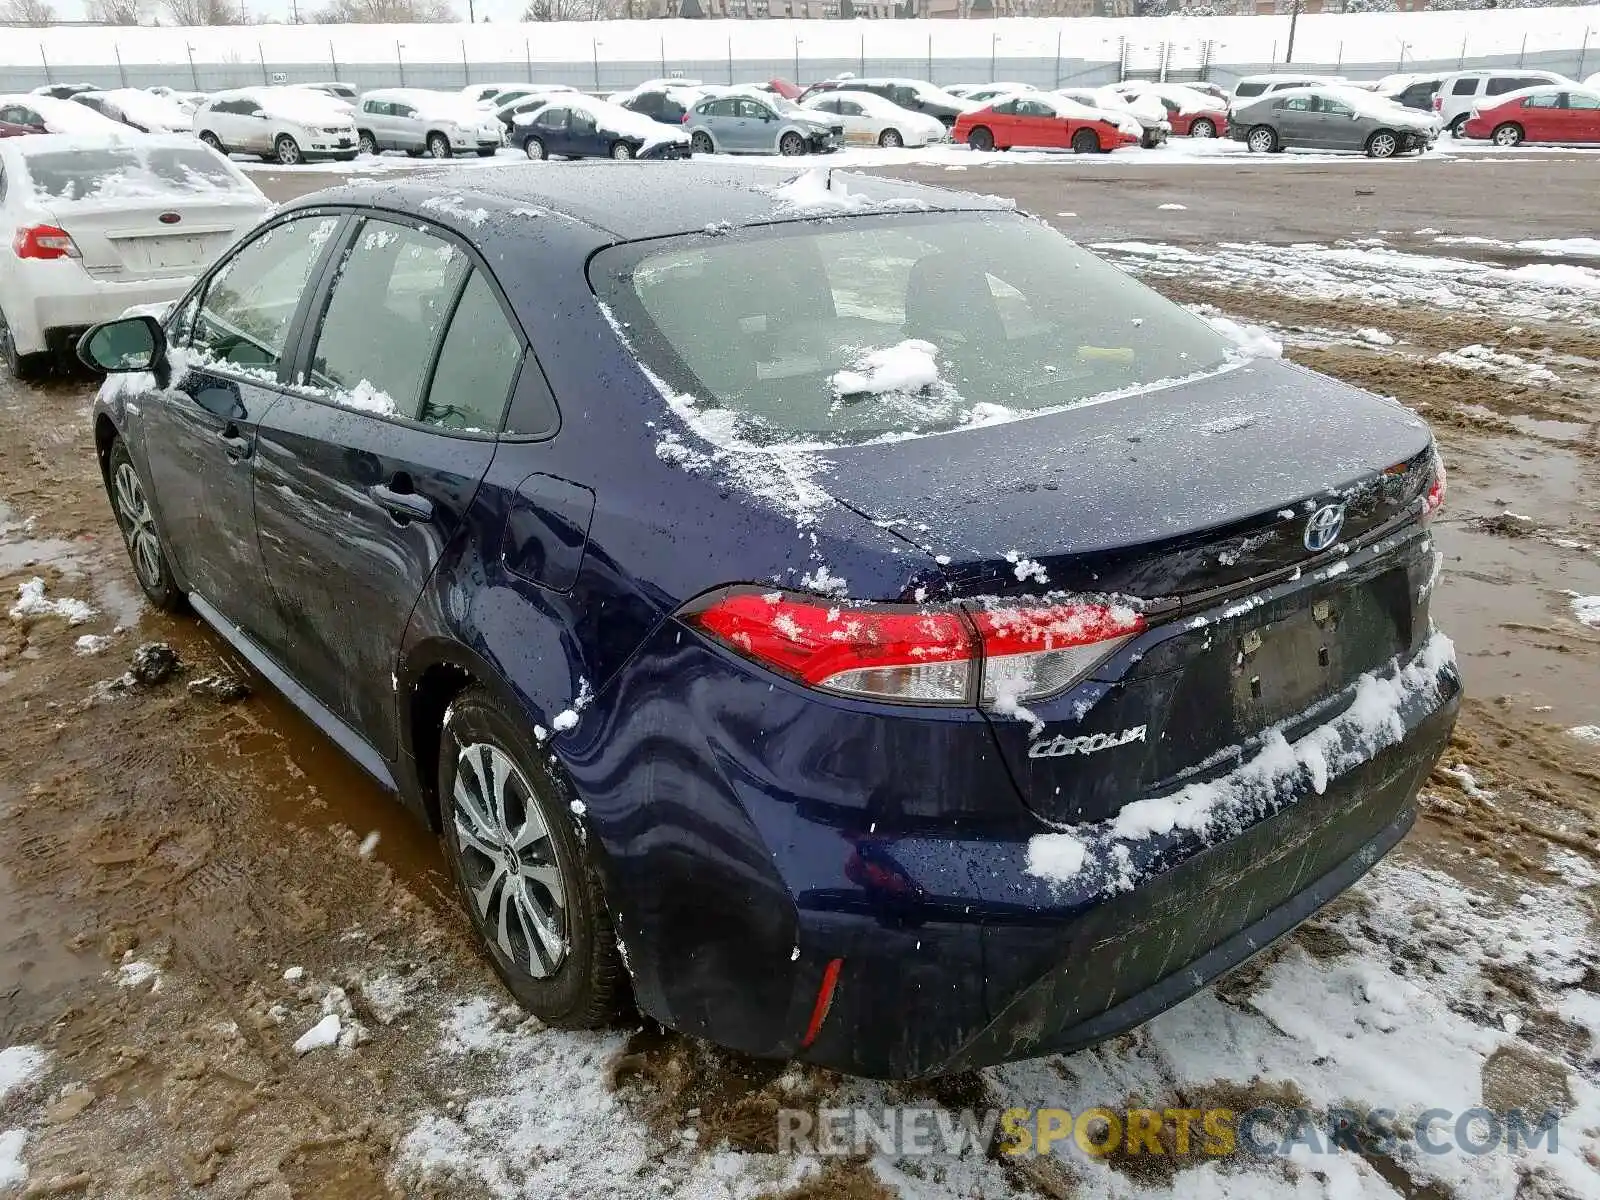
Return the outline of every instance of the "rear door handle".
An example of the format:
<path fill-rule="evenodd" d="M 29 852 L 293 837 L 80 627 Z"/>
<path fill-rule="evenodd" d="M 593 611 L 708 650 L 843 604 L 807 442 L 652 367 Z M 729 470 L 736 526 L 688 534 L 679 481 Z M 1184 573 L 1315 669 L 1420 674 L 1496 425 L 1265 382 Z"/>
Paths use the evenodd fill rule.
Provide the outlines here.
<path fill-rule="evenodd" d="M 433 520 L 434 506 L 427 498 L 412 491 L 397 491 L 386 485 L 378 484 L 369 487 L 369 494 L 399 522 L 420 521 L 425 522 Z"/>
<path fill-rule="evenodd" d="M 229 459 L 234 462 L 239 462 L 249 457 L 252 448 L 250 439 L 241 435 L 236 425 L 230 423 L 219 432 L 218 437 Z"/>

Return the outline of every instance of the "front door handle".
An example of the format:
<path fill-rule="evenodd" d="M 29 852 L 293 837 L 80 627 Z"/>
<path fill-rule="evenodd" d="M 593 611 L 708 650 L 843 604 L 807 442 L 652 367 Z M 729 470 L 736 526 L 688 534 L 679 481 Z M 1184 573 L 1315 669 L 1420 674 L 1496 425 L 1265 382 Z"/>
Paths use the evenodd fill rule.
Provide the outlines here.
<path fill-rule="evenodd" d="M 402 523 L 413 521 L 431 522 L 434 514 L 434 506 L 427 498 L 409 490 L 398 491 L 386 485 L 379 484 L 369 487 L 369 493 L 376 502 L 388 511 L 393 518 Z"/>
<path fill-rule="evenodd" d="M 229 423 L 218 434 L 219 441 L 223 444 L 228 458 L 235 463 L 240 462 L 249 457 L 252 448 L 250 440 L 240 434 L 237 425 Z"/>

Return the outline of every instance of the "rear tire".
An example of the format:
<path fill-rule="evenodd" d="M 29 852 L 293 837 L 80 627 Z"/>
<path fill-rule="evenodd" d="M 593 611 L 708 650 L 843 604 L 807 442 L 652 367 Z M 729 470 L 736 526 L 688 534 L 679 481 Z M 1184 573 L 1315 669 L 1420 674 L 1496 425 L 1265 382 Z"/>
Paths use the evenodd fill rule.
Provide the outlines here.
<path fill-rule="evenodd" d="M 153 605 L 161 611 L 172 612 L 184 607 L 185 599 L 174 578 L 154 520 L 147 493 L 122 439 L 118 437 L 113 441 L 108 455 L 107 476 L 108 495 L 140 586 Z"/>
<path fill-rule="evenodd" d="M 902 135 L 896 129 L 886 129 L 879 135 L 878 144 L 884 148 L 901 148 L 904 144 Z"/>
<path fill-rule="evenodd" d="M 1523 129 L 1515 123 L 1507 122 L 1495 128 L 1492 133 L 1491 138 L 1494 144 L 1503 146 L 1512 147 L 1520 144 L 1524 139 L 1525 135 Z"/>
<path fill-rule="evenodd" d="M 358 133 L 358 153 L 376 157 L 379 153 L 379 148 L 374 135 L 369 131 L 363 130 Z"/>
<path fill-rule="evenodd" d="M 1249 151 L 1255 153 L 1275 153 L 1279 148 L 1279 140 L 1275 130 L 1265 125 L 1258 125 L 1250 130 L 1246 140 Z"/>
<path fill-rule="evenodd" d="M 528 752 L 538 744 L 523 720 L 505 711 L 483 688 L 471 688 L 451 703 L 442 733 L 437 778 L 444 846 L 456 886 L 484 953 L 518 1002 L 548 1025 L 566 1028 L 597 1028 L 613 1022 L 626 1007 L 628 989 L 596 866 L 575 832 L 574 793 L 541 754 Z"/>
<path fill-rule="evenodd" d="M 435 132 L 428 135 L 426 142 L 426 149 L 429 156 L 435 159 L 450 159 L 453 155 L 453 151 L 449 141 L 443 134 Z"/>
<path fill-rule="evenodd" d="M 209 130 L 199 133 L 199 140 L 217 153 L 227 156 L 228 151 L 215 133 Z"/>
<path fill-rule="evenodd" d="M 696 130 L 691 135 L 691 153 L 699 155 L 710 155 L 716 152 L 712 137 L 703 130 Z"/>
<path fill-rule="evenodd" d="M 1464 136 L 1463 130 L 1470 114 L 1466 113 L 1461 113 L 1451 120 L 1447 127 L 1448 131 L 1452 137 L 1459 138 Z"/>
<path fill-rule="evenodd" d="M 781 156 L 803 156 L 807 151 L 806 141 L 799 133 L 791 131 L 782 135 L 778 143 L 778 149 Z"/>
<path fill-rule="evenodd" d="M 48 352 L 23 354 L 19 352 L 4 314 L 0 311 L 0 358 L 14 379 L 20 382 L 29 382 L 42 377 L 50 365 L 52 357 Z"/>
<path fill-rule="evenodd" d="M 1199 118 L 1191 123 L 1189 134 L 1191 138 L 1211 139 L 1217 137 L 1217 128 L 1214 122 L 1208 118 Z"/>
<path fill-rule="evenodd" d="M 1071 147 L 1074 153 L 1078 154 L 1097 153 L 1101 148 L 1100 140 L 1094 130 L 1084 127 L 1074 132 L 1071 141 Z"/>
<path fill-rule="evenodd" d="M 285 134 L 278 137 L 274 144 L 274 158 L 277 163 L 287 166 L 300 165 L 303 161 L 303 157 L 300 147 L 292 136 Z"/>
<path fill-rule="evenodd" d="M 1393 157 L 1398 151 L 1400 142 L 1398 135 L 1388 129 L 1379 129 L 1369 137 L 1365 149 L 1368 156 L 1375 159 L 1384 159 Z"/>
<path fill-rule="evenodd" d="M 977 126 L 970 131 L 968 137 L 968 145 L 971 150 L 986 153 L 995 150 L 995 144 L 992 132 L 987 127 Z"/>

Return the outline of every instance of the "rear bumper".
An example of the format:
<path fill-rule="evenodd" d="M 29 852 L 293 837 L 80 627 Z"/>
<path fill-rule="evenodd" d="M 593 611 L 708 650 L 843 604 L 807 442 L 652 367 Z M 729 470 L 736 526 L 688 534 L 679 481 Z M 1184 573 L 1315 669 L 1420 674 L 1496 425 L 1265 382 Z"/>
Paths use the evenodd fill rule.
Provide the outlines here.
<path fill-rule="evenodd" d="M 193 283 L 192 275 L 152 280 L 99 280 L 88 274 L 77 261 L 64 259 L 31 264 L 27 273 L 30 296 L 6 302 L 6 315 L 19 352 L 25 354 L 58 348 L 90 326 L 120 317 L 129 306 L 164 303 L 180 298 Z"/>

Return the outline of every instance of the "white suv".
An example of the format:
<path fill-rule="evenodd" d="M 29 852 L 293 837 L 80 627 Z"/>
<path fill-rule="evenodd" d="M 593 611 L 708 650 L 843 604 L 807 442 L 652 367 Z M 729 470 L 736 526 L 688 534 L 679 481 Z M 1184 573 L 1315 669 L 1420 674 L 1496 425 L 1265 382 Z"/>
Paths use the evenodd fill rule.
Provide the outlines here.
<path fill-rule="evenodd" d="M 493 156 L 502 144 L 502 126 L 492 110 L 481 107 L 465 96 L 420 89 L 397 88 L 364 92 L 355 115 L 361 152 L 371 154 L 395 148 L 416 155 L 424 152 L 435 158 L 448 158 L 459 152 L 475 152 L 481 157 Z"/>
<path fill-rule="evenodd" d="M 1541 85 L 1571 83 L 1566 77 L 1549 71 L 1502 69 L 1459 72 L 1445 77 L 1434 94 L 1433 107 L 1444 128 L 1454 135 L 1460 136 L 1461 129 L 1470 116 L 1473 106 L 1482 100 Z"/>
<path fill-rule="evenodd" d="M 356 130 L 350 115 L 329 97 L 307 89 L 262 87 L 220 92 L 210 97 L 193 115 L 193 130 L 200 140 L 221 153 L 241 152 L 257 154 L 287 166 L 318 159 L 352 160 L 357 153 Z"/>

